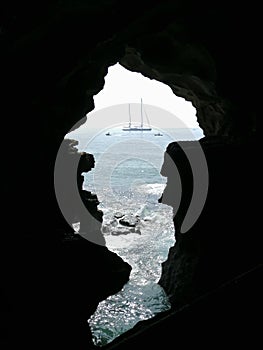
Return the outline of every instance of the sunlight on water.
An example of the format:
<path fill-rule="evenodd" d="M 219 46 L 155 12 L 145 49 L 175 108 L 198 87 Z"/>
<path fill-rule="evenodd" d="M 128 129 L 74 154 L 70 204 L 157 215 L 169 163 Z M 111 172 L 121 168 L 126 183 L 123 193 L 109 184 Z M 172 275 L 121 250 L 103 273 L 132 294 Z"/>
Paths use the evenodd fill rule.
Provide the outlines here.
<path fill-rule="evenodd" d="M 115 201 L 111 202 L 110 198 L 104 193 L 104 200 L 101 206 L 104 213 L 104 218 L 102 230 L 105 236 L 106 244 L 110 250 L 115 252 L 133 267 L 132 269 L 129 281 L 120 292 L 112 296 L 101 302 L 93 316 L 89 319 L 89 323 L 93 336 L 93 340 L 95 344 L 101 346 L 110 342 L 118 336 L 131 328 L 139 321 L 149 319 L 158 313 L 170 309 L 169 301 L 161 286 L 157 284 L 161 274 L 161 263 L 166 260 L 169 248 L 174 244 L 174 230 L 172 218 L 172 209 L 165 205 L 157 203 L 162 191 L 164 185 L 160 184 L 152 184 L 150 185 L 140 185 L 137 189 L 138 195 L 135 190 L 129 198 L 127 195 L 124 205 Z M 127 227 L 120 224 L 118 219 L 114 215 L 118 217 L 127 215 L 131 223 L 134 218 L 136 218 L 136 230 L 132 227 Z"/>
<path fill-rule="evenodd" d="M 167 259 L 169 248 L 175 244 L 172 208 L 158 202 L 166 183 L 166 179 L 160 175 L 160 171 L 165 149 L 172 139 L 168 134 L 156 138 L 154 133 L 135 135 L 121 133 L 117 130 L 111 130 L 111 138 L 104 133 L 98 135 L 86 148 L 84 140 L 79 139 L 80 143 L 80 149 L 93 154 L 95 158 L 95 168 L 85 175 L 84 189 L 96 193 L 100 202 L 99 209 L 103 210 L 103 217 L 102 232 L 105 238 L 107 247 L 131 265 L 132 269 L 129 281 L 120 292 L 107 298 L 99 304 L 96 311 L 88 321 L 92 332 L 94 344 L 100 346 L 106 345 L 140 321 L 148 319 L 160 312 L 168 310 L 170 306 L 168 298 L 158 282 L 161 275 L 161 263 Z M 180 130 L 182 140 L 184 131 Z M 186 134 L 186 138 L 190 137 Z"/>

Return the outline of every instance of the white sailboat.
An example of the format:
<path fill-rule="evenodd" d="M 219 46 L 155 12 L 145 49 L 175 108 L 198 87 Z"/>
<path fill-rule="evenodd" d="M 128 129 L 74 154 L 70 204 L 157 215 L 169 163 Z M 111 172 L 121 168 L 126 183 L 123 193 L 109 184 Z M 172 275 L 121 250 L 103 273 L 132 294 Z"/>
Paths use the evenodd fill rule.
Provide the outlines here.
<path fill-rule="evenodd" d="M 150 131 L 153 129 L 150 126 L 150 125 L 146 112 L 145 113 L 148 122 L 148 126 L 144 126 L 143 110 L 143 106 L 142 99 L 141 100 L 141 120 L 140 125 L 132 125 L 131 118 L 130 107 L 130 103 L 129 106 L 129 121 L 128 126 L 123 127 L 122 130 L 125 131 Z"/>

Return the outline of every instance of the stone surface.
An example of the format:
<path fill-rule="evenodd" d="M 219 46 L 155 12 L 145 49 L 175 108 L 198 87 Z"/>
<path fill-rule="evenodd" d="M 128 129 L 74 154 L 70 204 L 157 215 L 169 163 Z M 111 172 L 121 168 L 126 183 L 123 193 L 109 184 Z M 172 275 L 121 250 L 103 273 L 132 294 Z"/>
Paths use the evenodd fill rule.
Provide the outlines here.
<path fill-rule="evenodd" d="M 120 219 L 119 222 L 121 225 L 131 227 L 135 227 L 140 221 L 138 217 L 134 217 L 133 215 L 126 215 Z"/>
<path fill-rule="evenodd" d="M 122 212 L 118 212 L 114 214 L 114 217 L 118 219 L 122 218 L 125 214 L 121 213 Z"/>
<path fill-rule="evenodd" d="M 131 214 L 127 214 L 118 212 L 114 214 L 113 218 L 107 223 L 103 223 L 102 230 L 103 233 L 107 235 L 119 236 L 120 235 L 127 235 L 132 233 L 141 234 L 140 227 L 137 226 L 140 224 L 140 219 L 137 215 L 135 216 Z"/>
<path fill-rule="evenodd" d="M 119 278 L 118 268 L 110 270 L 109 256 L 105 247 L 98 247 L 80 238 L 64 243 L 64 237 L 71 229 L 60 212 L 54 192 L 54 166 L 57 152 L 66 133 L 94 107 L 93 96 L 103 88 L 107 68 L 119 61 L 127 68 L 168 84 L 176 94 L 192 102 L 197 109 L 197 118 L 206 136 L 226 136 L 236 147 L 233 158 L 227 160 L 227 166 L 234 168 L 238 157 L 238 170 L 225 173 L 224 157 L 218 151 L 211 156 L 214 160 L 210 165 L 214 180 L 206 210 L 202 215 L 200 223 L 203 252 L 197 254 L 199 266 L 194 276 L 201 276 L 198 285 L 202 290 L 208 277 L 223 278 L 228 263 L 232 262 L 230 273 L 242 270 L 240 263 L 244 259 L 245 265 L 254 262 L 253 252 L 258 245 L 256 228 L 252 225 L 256 216 L 252 192 L 245 186 L 248 202 L 241 197 L 238 185 L 251 184 L 256 188 L 255 164 L 251 164 L 255 148 L 241 146 L 247 137 L 255 137 L 256 119 L 259 114 L 260 92 L 254 82 L 258 81 L 261 62 L 257 59 L 261 32 L 257 28 L 259 10 L 251 3 L 240 3 L 232 8 L 227 1 L 204 3 L 193 1 L 161 1 L 150 0 L 133 1 L 127 11 L 127 3 L 118 1 L 73 1 L 63 0 L 52 2 L 5 1 L 1 3 L 0 28 L 0 65 L 2 141 L 4 149 L 2 153 L 2 212 L 3 216 L 0 252 L 3 312 L 9 332 L 4 339 L 15 343 L 16 347 L 38 348 L 39 342 L 63 348 L 78 349 L 89 348 L 86 342 L 90 335 L 84 321 L 97 304 L 99 298 L 121 287 L 123 278 Z M 236 299 L 242 300 L 244 309 L 248 311 L 250 303 L 245 298 L 247 289 L 254 313 L 248 313 L 249 323 L 257 313 L 260 294 L 255 294 L 253 301 L 251 290 L 240 287 L 235 290 Z M 227 192 L 216 186 L 223 178 L 231 195 L 225 202 L 222 197 Z M 222 252 L 224 268 L 219 270 L 217 243 L 227 252 Z M 234 309 L 221 308 L 232 315 L 232 326 L 237 320 Z M 160 340 L 166 330 L 159 326 L 155 332 Z M 241 221 L 242 237 L 236 246 L 239 231 L 235 226 Z M 257 292 L 257 278 L 248 281 Z M 101 269 L 99 264 L 103 255 L 106 260 Z M 166 282 L 167 288 L 173 287 L 172 279 Z M 203 274 L 207 266 L 211 266 L 210 273 Z M 190 318 L 200 314 L 193 309 Z M 112 288 L 106 288 L 107 282 L 113 282 Z M 208 313 L 214 322 L 217 317 Z M 193 249 L 197 249 L 197 243 L 192 243 Z M 149 344 L 151 337 L 144 335 Z M 228 336 L 220 333 L 220 339 Z M 173 341 L 176 333 L 171 332 Z M 212 227 L 216 232 L 211 236 Z M 182 322 L 187 328 L 188 322 Z"/>
<path fill-rule="evenodd" d="M 254 177 L 256 172 L 256 154 L 257 146 L 253 140 L 248 140 L 240 144 L 227 142 L 224 138 L 203 138 L 200 142 L 206 157 L 209 173 L 209 187 L 207 199 L 201 215 L 191 229 L 185 233 L 181 233 L 181 226 L 189 206 L 193 190 L 193 181 L 189 165 L 180 147 L 175 143 L 169 145 L 166 152 L 174 160 L 181 175 L 183 194 L 180 205 L 178 210 L 177 198 L 173 191 L 174 187 L 173 181 L 174 176 L 164 162 L 162 169 L 162 174 L 169 177 L 164 192 L 171 192 L 173 196 L 165 196 L 160 200 L 165 203 L 164 198 L 169 198 L 169 204 L 177 209 L 174 219 L 176 234 L 176 245 L 170 249 L 167 261 L 163 263 L 163 269 L 161 278 L 159 282 L 166 290 L 172 303 L 177 306 L 190 301 L 199 296 L 260 264 L 260 236 L 257 231 L 257 219 L 253 214 L 258 209 L 254 197 L 257 187 Z M 195 152 L 197 142 L 186 142 L 188 148 Z M 249 240 L 249 234 L 253 231 L 253 240 Z"/>

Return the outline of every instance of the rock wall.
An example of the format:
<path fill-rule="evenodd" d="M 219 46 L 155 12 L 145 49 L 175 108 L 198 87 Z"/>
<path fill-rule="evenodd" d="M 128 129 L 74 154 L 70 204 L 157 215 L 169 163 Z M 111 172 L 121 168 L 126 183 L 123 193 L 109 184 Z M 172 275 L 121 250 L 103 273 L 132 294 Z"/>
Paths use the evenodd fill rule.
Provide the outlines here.
<path fill-rule="evenodd" d="M 60 348 L 79 349 L 93 349 L 92 337 L 87 320 L 94 313 L 99 302 L 119 291 L 128 280 L 131 269 L 130 265 L 122 260 L 118 255 L 108 250 L 105 246 L 105 241 L 101 231 L 101 226 L 103 214 L 97 207 L 99 203 L 96 195 L 87 191 L 82 188 L 84 179 L 83 172 L 88 172 L 95 166 L 94 157 L 86 153 L 79 153 L 75 147 L 78 142 L 65 139 L 62 144 L 63 164 L 59 164 L 65 176 L 61 178 L 59 190 L 68 211 L 65 213 L 69 223 L 80 221 L 79 234 L 75 232 L 71 226 L 61 226 L 59 230 L 55 230 L 51 221 L 49 231 L 43 233 L 40 222 L 38 227 L 31 227 L 30 216 L 28 216 L 28 237 L 21 228 L 21 237 L 13 237 L 11 230 L 3 240 L 2 267 L 6 267 L 3 278 L 4 283 L 2 301 L 6 309 L 2 327 L 5 332 L 4 346 L 12 349 L 24 343 L 29 348 L 49 347 L 52 341 L 53 346 Z M 75 179 L 85 210 L 74 207 L 73 197 L 68 180 L 73 177 L 65 173 L 72 167 L 67 167 L 66 163 L 73 164 L 77 161 L 78 165 Z M 31 237 L 30 230 L 35 231 L 35 237 Z"/>
<path fill-rule="evenodd" d="M 165 289 L 175 307 L 192 301 L 197 297 L 214 289 L 260 264 L 261 260 L 260 243 L 260 236 L 257 232 L 257 218 L 254 214 L 258 208 L 254 198 L 257 186 L 254 180 L 256 171 L 257 158 L 255 154 L 257 147 L 253 138 L 239 144 L 229 142 L 223 138 L 208 138 L 204 137 L 200 142 L 207 161 L 209 174 L 209 186 L 207 199 L 200 217 L 189 231 L 181 234 L 181 226 L 189 206 L 193 190 L 193 180 L 189 164 L 180 146 L 175 143 L 169 145 L 166 151 L 175 163 L 181 175 L 183 192 L 182 200 L 178 210 L 177 195 L 172 196 L 169 204 L 176 209 L 174 219 L 176 234 L 176 245 L 170 249 L 168 260 L 163 264 L 162 276 L 159 282 Z M 165 191 L 173 193 L 174 185 L 173 181 L 174 175 L 169 170 L 165 161 L 162 168 L 162 174 L 168 177 L 167 185 Z M 191 152 L 196 152 L 197 142 L 186 142 Z M 249 239 L 249 235 L 253 232 L 253 240 Z"/>
<path fill-rule="evenodd" d="M 35 349 L 40 341 L 74 349 L 81 348 L 86 341 L 84 320 L 93 309 L 101 295 L 120 288 L 123 282 L 122 268 L 124 264 L 111 258 L 105 247 L 98 247 L 81 238 L 65 242 L 63 237 L 70 229 L 58 207 L 54 191 L 54 164 L 59 147 L 69 129 L 94 108 L 93 98 L 103 87 L 107 68 L 118 61 L 128 68 L 168 84 L 176 94 L 189 100 L 196 106 L 199 123 L 207 136 L 227 136 L 239 147 L 237 143 L 255 135 L 256 118 L 259 113 L 259 90 L 255 88 L 254 80 L 260 70 L 257 54 L 260 31 L 255 28 L 259 11 L 251 4 L 244 3 L 232 8 L 227 1 L 205 4 L 194 1 L 168 0 L 162 1 L 148 0 L 134 1 L 129 5 L 125 2 L 99 0 L 95 2 L 62 0 L 49 2 L 7 1 L 1 3 L 0 20 L 0 64 L 2 143 L 5 148 L 2 154 L 2 189 L 3 215 L 1 241 L 2 298 L 4 315 L 1 327 L 4 331 L 9 330 L 4 339 Z M 223 205 L 220 192 L 215 184 L 207 209 L 202 216 L 203 240 L 209 239 L 202 249 L 216 244 L 211 240 L 209 220 L 211 211 L 218 211 L 220 218 L 226 214 L 227 219 L 217 220 L 220 224 L 220 236 L 226 229 L 222 223 L 227 221 L 229 227 L 234 227 L 237 221 L 237 211 L 233 218 L 226 209 L 222 214 L 222 208 L 227 204 L 229 210 L 238 205 L 242 210 L 238 218 L 246 219 L 246 241 L 249 247 L 255 242 L 255 231 L 247 223 L 255 218 L 254 207 L 247 206 L 247 212 L 241 205 L 243 200 L 236 189 L 231 195 L 232 207 L 228 201 Z M 234 159 L 245 155 L 246 162 L 250 163 L 254 149 L 244 147 L 235 153 Z M 248 182 L 240 162 L 240 172 L 231 177 L 231 181 L 235 186 L 237 177 L 242 184 Z M 210 165 L 216 184 L 220 183 L 223 166 L 217 176 L 217 164 L 215 159 Z M 204 256 L 213 261 L 212 266 L 216 265 L 213 256 L 198 253 L 198 262 Z M 107 285 L 109 278 L 116 287 L 109 290 Z M 227 240 L 233 236 L 234 229 L 225 234 Z M 174 283 L 166 281 L 167 290 Z M 246 260 L 252 255 L 245 252 Z M 248 177 L 254 185 L 255 178 Z M 250 204 L 255 201 L 250 197 Z"/>

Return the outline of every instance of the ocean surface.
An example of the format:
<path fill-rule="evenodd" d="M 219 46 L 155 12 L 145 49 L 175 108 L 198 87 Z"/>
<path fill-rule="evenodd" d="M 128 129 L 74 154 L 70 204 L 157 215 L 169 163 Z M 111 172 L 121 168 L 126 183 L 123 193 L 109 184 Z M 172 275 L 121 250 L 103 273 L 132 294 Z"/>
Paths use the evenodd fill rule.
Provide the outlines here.
<path fill-rule="evenodd" d="M 166 183 L 166 179 L 160 175 L 165 149 L 170 142 L 177 140 L 190 140 L 199 139 L 204 136 L 201 129 L 175 129 L 144 131 L 122 131 L 119 127 L 109 130 L 91 130 L 80 133 L 76 130 L 67 136 L 79 141 L 78 149 L 93 154 L 95 159 L 95 168 L 85 175 L 84 188 L 89 191 L 96 193 L 100 202 L 99 208 L 104 212 L 103 218 L 102 231 L 105 237 L 107 247 L 118 255 L 132 266 L 130 279 L 120 292 L 107 298 L 99 304 L 96 311 L 88 321 L 92 331 L 94 344 L 102 346 L 107 344 L 142 320 L 148 319 L 160 312 L 170 309 L 170 303 L 162 287 L 157 284 L 161 274 L 161 263 L 166 260 L 169 248 L 175 244 L 172 208 L 158 202 Z M 159 132 L 162 136 L 157 136 Z M 125 222 L 121 223 L 122 218 Z"/>

